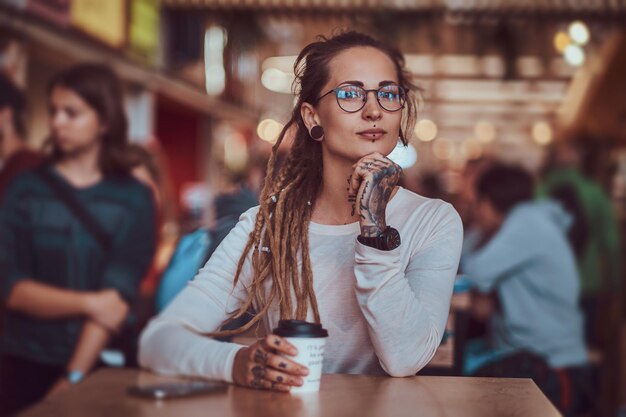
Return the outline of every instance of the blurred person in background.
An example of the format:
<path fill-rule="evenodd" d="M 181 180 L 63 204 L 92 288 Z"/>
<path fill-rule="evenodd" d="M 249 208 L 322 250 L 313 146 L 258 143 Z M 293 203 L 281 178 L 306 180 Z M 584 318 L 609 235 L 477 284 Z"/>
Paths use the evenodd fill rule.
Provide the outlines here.
<path fill-rule="evenodd" d="M 129 144 L 127 151 L 132 176 L 145 185 L 152 191 L 157 208 L 160 208 L 162 201 L 161 188 L 162 190 L 162 173 L 155 157 L 149 149 L 145 146 L 137 144 Z"/>
<path fill-rule="evenodd" d="M 155 213 L 154 200 L 149 188 L 133 178 L 125 154 L 127 147 L 127 122 L 122 103 L 122 90 L 119 80 L 108 67 L 85 63 L 71 68 L 53 77 L 48 90 L 51 137 L 48 163 L 34 171 L 21 174 L 8 188 L 0 212 L 0 252 L 1 296 L 7 310 L 5 325 L 0 340 L 0 408 L 2 416 L 14 412 L 47 396 L 52 396 L 79 381 L 97 364 L 99 354 L 111 337 L 123 327 L 143 276 L 152 258 L 155 242 Z"/>
<path fill-rule="evenodd" d="M 0 205 L 2 201 L 5 190 L 10 182 L 22 172 L 34 168 L 40 164 L 42 159 L 39 153 L 29 149 L 26 145 L 25 109 L 26 105 L 24 94 L 7 76 L 0 72 Z M 0 302 L 0 330 L 3 326 L 4 314 L 4 307 Z M 3 278 L 0 273 L 0 281 Z"/>
<path fill-rule="evenodd" d="M 141 289 L 142 294 L 153 294 L 161 274 L 167 265 L 176 245 L 180 232 L 180 221 L 168 168 L 167 157 L 160 146 L 157 138 L 152 138 L 144 144 L 130 144 L 129 149 L 129 161 L 132 166 L 132 175 L 141 182 L 150 187 L 154 194 L 157 208 L 157 247 L 154 260 L 150 271 L 142 282 Z"/>
<path fill-rule="evenodd" d="M 477 221 L 477 214 L 475 207 L 477 203 L 476 190 L 476 184 L 482 173 L 495 162 L 491 159 L 486 157 L 481 158 L 468 161 L 459 177 L 460 182 L 457 195 L 454 202 L 454 206 L 458 211 L 463 221 L 465 233 L 465 238 L 469 232 L 473 228 Z"/>
<path fill-rule="evenodd" d="M 477 182 L 481 174 L 495 162 L 492 158 L 484 156 L 480 158 L 467 161 L 459 178 L 458 193 L 454 196 L 453 203 L 463 222 L 464 232 L 461 259 L 474 250 L 481 240 L 483 233 L 479 225 L 479 218 L 480 214 L 476 208 L 477 204 Z M 482 293 L 472 290 L 472 314 L 467 315 L 466 325 L 464 330 L 467 338 L 483 338 L 489 332 L 485 316 L 490 314 L 493 303 L 492 293 Z M 462 261 L 459 270 L 459 274 L 465 274 Z"/>
<path fill-rule="evenodd" d="M 163 187 L 163 181 L 161 169 L 155 157 L 147 147 L 137 144 L 129 144 L 127 152 L 129 161 L 132 168 L 131 173 L 133 177 L 151 189 L 154 197 L 156 209 L 155 230 L 156 241 L 155 246 L 160 249 L 162 224 L 164 220 L 162 205 L 163 201 L 162 191 Z M 141 284 L 141 291 L 142 297 L 150 298 L 154 295 L 154 291 L 158 282 L 160 272 L 156 264 L 156 256 Z"/>
<path fill-rule="evenodd" d="M 482 158 L 475 160 L 471 160 L 465 165 L 463 173 L 460 177 L 461 183 L 459 187 L 459 192 L 454 200 L 454 206 L 458 211 L 463 222 L 464 230 L 462 257 L 467 253 L 471 252 L 479 243 L 483 235 L 483 232 L 480 226 L 480 213 L 477 209 L 478 202 L 477 191 L 477 182 L 484 171 L 494 164 L 493 160 L 489 158 Z M 463 263 L 461 263 L 461 271 L 463 267 Z"/>
<path fill-rule="evenodd" d="M 146 273 L 142 278 L 138 294 L 131 311 L 129 313 L 133 318 L 134 323 L 124 328 L 124 332 L 117 334 L 112 342 L 108 345 L 109 350 L 116 351 L 123 354 L 123 366 L 137 366 L 136 354 L 137 350 L 137 340 L 140 331 L 154 313 L 153 307 L 155 290 L 162 271 L 162 267 L 158 264 L 158 256 L 168 256 L 162 252 L 171 252 L 173 244 L 165 233 L 164 227 L 166 202 L 163 197 L 165 190 L 163 169 L 156 155 L 147 145 L 131 143 L 127 145 L 125 155 L 128 164 L 131 168 L 130 172 L 133 177 L 151 190 L 155 203 L 155 254 Z M 113 362 L 116 366 L 122 364 Z"/>
<path fill-rule="evenodd" d="M 446 191 L 440 173 L 432 171 L 426 171 L 418 173 L 414 173 L 411 177 L 407 177 L 407 171 L 404 171 L 399 183 L 402 187 L 422 196 L 432 199 L 440 199 L 445 201 L 449 201 L 450 197 Z"/>
<path fill-rule="evenodd" d="M 307 368 L 277 354 L 294 355 L 294 348 L 285 339 L 269 334 L 282 318 L 322 323 L 330 334 L 324 351 L 323 372 L 401 376 L 413 375 L 431 360 L 443 336 L 461 247 L 462 225 L 452 206 L 439 200 L 430 200 L 396 186 L 402 170 L 387 158 L 400 139 L 406 147 L 405 132 L 412 131 L 415 119 L 415 101 L 410 75 L 405 71 L 403 55 L 397 50 L 357 32 L 346 32 L 308 44 L 301 52 L 294 67 L 298 85 L 298 100 L 291 116 L 273 148 L 259 206 L 247 211 L 196 277 L 144 331 L 140 341 L 140 363 L 156 372 L 218 379 L 253 388 L 285 391 L 302 384 Z M 249 346 L 217 341 L 212 337 L 239 334 L 260 322 L 267 335 Z M 218 332 L 224 323 L 247 314 L 251 306 L 258 313 L 239 330 Z M 283 165 L 277 170 L 276 154 L 289 129 L 293 129 L 293 144 Z"/>
<path fill-rule="evenodd" d="M 489 310 L 481 300 L 479 315 L 489 319 L 490 339 L 469 349 L 466 365 L 466 374 L 489 375 L 488 369 L 504 369 L 504 374 L 490 376 L 520 376 L 514 360 L 508 360 L 521 352 L 529 352 L 545 361 L 550 371 L 549 380 L 537 382 L 551 400 L 566 414 L 576 408 L 575 404 L 567 403 L 568 399 L 574 401 L 580 398 L 579 386 L 586 373 L 587 355 L 583 335 L 582 315 L 578 304 L 580 287 L 574 254 L 565 236 L 572 219 L 558 203 L 551 200 L 535 201 L 533 176 L 521 168 L 494 163 L 481 174 L 476 184 L 476 225 L 480 230 L 482 239 L 462 257 L 462 267 L 472 285 L 481 293 L 494 293 L 496 301 Z"/>
<path fill-rule="evenodd" d="M 155 304 L 156 312 L 161 312 L 196 275 L 222 241 L 235 226 L 244 212 L 258 204 L 258 194 L 263 181 L 265 170 L 266 159 L 254 158 L 241 172 L 227 172 L 230 182 L 226 189 L 211 200 L 205 216 L 207 224 L 181 236 L 177 244 L 172 257 L 159 282 L 156 292 Z M 227 329 L 233 329 L 240 327 L 250 319 L 250 314 L 228 324 Z"/>
<path fill-rule="evenodd" d="M 25 119 L 26 104 L 23 92 L 4 74 L 0 73 L 0 192 L 0 203 L 10 181 L 21 172 L 34 168 L 41 163 L 41 155 L 26 146 L 26 130 Z"/>
<path fill-rule="evenodd" d="M 619 228 L 611 200 L 599 184 L 589 177 L 589 169 L 584 170 L 582 139 L 560 143 L 554 147 L 548 159 L 542 183 L 538 186 L 538 196 L 543 197 L 550 197 L 560 202 L 573 218 L 573 225 L 567 235 L 576 255 L 581 282 L 581 304 L 585 317 L 585 334 L 587 343 L 596 348 L 605 346 L 608 341 L 606 326 L 611 317 L 617 318 L 609 309 L 616 304 L 611 302 L 619 292 L 621 267 L 619 241 Z"/>
<path fill-rule="evenodd" d="M 212 243 L 206 258 L 205 263 L 209 258 L 222 241 L 235 226 L 239 220 L 240 216 L 249 209 L 259 204 L 259 194 L 262 188 L 266 170 L 267 158 L 253 158 L 242 172 L 232 173 L 232 187 L 217 195 L 213 201 L 215 220 L 214 224 L 210 227 L 211 233 Z"/>

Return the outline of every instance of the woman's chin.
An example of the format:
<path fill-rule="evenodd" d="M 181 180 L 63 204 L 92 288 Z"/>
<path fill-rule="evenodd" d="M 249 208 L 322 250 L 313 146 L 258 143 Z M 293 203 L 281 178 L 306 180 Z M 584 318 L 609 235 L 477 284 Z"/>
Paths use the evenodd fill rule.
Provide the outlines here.
<path fill-rule="evenodd" d="M 359 147 L 363 150 L 360 153 L 363 157 L 373 153 L 377 152 L 387 157 L 393 150 L 397 144 L 397 140 L 392 142 L 392 141 L 380 139 L 381 140 L 369 141 L 364 143 Z"/>

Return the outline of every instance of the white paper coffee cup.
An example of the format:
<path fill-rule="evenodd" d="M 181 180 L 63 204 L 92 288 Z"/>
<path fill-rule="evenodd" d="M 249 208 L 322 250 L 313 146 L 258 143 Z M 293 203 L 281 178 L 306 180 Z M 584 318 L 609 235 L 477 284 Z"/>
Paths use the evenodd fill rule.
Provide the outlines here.
<path fill-rule="evenodd" d="M 304 382 L 302 386 L 298 387 L 292 387 L 290 392 L 308 392 L 319 391 L 321 379 L 323 358 L 326 338 L 286 338 L 289 342 L 297 348 L 298 352 L 296 356 L 284 356 L 295 362 L 307 367 L 309 371 L 308 375 L 302 377 Z"/>
<path fill-rule="evenodd" d="M 283 355 L 284 357 L 307 367 L 309 371 L 308 375 L 302 377 L 303 381 L 303 385 L 299 387 L 294 386 L 290 389 L 292 393 L 311 392 L 319 391 L 320 386 L 325 345 L 328 334 L 326 330 L 319 324 L 311 323 L 295 320 L 280 320 L 279 325 L 273 332 L 275 334 L 284 338 L 290 343 L 295 346 L 298 351 L 296 356 Z"/>

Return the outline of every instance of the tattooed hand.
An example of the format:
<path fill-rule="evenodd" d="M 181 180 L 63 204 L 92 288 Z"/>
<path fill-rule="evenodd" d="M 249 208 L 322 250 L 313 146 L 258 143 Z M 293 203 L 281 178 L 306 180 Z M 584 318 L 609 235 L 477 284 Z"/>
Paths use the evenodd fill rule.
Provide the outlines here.
<path fill-rule="evenodd" d="M 350 179 L 350 190 L 351 196 L 356 195 L 356 210 L 359 216 L 362 235 L 367 237 L 378 236 L 386 229 L 385 210 L 402 171 L 401 167 L 379 153 L 373 153 L 360 159 L 357 163 L 353 165 L 354 171 Z"/>
<path fill-rule="evenodd" d="M 279 353 L 294 356 L 297 352 L 296 348 L 284 339 L 274 335 L 269 335 L 250 346 L 239 350 L 236 355 L 233 367 L 233 379 L 236 384 L 257 389 L 264 389 L 288 392 L 292 386 L 300 386 L 304 383 L 301 377 L 308 374 L 307 368 L 277 354 Z"/>

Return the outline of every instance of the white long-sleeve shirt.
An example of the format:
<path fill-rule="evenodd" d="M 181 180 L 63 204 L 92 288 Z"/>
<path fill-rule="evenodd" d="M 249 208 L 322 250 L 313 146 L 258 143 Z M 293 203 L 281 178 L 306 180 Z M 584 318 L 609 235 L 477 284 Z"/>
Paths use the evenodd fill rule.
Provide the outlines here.
<path fill-rule="evenodd" d="M 329 333 L 324 354 L 323 373 L 413 375 L 431 360 L 443 335 L 462 244 L 462 225 L 458 215 L 451 205 L 439 200 L 428 199 L 401 188 L 387 205 L 386 216 L 387 224 L 397 229 L 401 236 L 401 246 L 391 251 L 382 251 L 358 243 L 356 239 L 360 232 L 359 224 L 337 225 L 324 225 L 311 222 L 309 228 L 310 257 L 313 271 L 313 283 L 322 323 Z M 237 287 L 232 287 L 237 264 L 254 224 L 258 206 L 243 214 L 238 224 L 222 243 L 199 273 L 162 313 L 151 321 L 141 336 L 139 358 L 140 364 L 157 372 L 167 374 L 197 376 L 231 382 L 234 357 L 242 345 L 214 340 L 199 334 L 216 331 L 229 314 L 236 310 L 245 297 L 244 285 L 250 284 L 252 268 L 249 255 Z M 267 333 L 277 326 L 279 318 L 278 305 L 271 307 L 262 323 Z M 312 321 L 312 311 L 307 319 Z"/>

